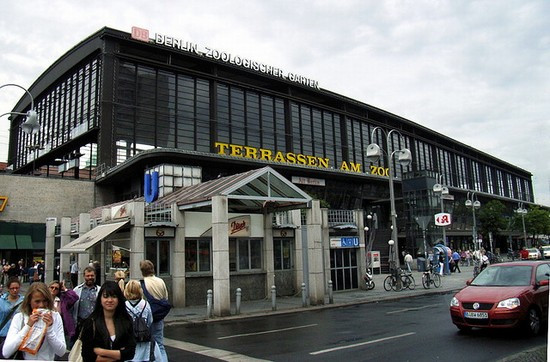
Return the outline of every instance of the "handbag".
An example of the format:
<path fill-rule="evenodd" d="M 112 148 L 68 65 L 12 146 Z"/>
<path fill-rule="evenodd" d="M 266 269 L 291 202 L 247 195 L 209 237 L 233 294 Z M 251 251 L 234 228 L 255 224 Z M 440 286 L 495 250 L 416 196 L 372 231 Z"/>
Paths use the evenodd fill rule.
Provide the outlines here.
<path fill-rule="evenodd" d="M 83 362 L 82 351 L 82 340 L 81 340 L 83 328 L 82 330 L 81 328 L 80 333 L 78 338 L 71 349 L 68 357 L 68 361 L 71 362 Z M 93 328 L 93 335 L 95 339 L 95 323 L 94 321 L 92 322 Z"/>
<path fill-rule="evenodd" d="M 82 348 L 81 333 L 79 337 L 76 341 L 71 349 L 68 357 L 68 361 L 73 362 L 83 362 L 82 353 Z"/>

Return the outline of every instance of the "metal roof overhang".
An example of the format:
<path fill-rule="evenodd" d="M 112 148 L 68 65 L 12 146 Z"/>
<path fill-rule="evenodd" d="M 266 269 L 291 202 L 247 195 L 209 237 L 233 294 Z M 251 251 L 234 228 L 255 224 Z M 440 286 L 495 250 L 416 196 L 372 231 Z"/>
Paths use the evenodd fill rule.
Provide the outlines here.
<path fill-rule="evenodd" d="M 83 253 L 100 241 L 118 230 L 122 227 L 129 223 L 129 220 L 125 220 L 123 221 L 106 224 L 101 224 L 66 245 L 58 250 L 59 253 Z"/>
<path fill-rule="evenodd" d="M 228 200 L 228 210 L 234 212 L 272 211 L 308 207 L 312 200 L 310 196 L 270 167 L 263 168 L 217 179 L 181 189 L 156 201 L 163 204 L 177 203 L 179 210 L 187 210 L 211 208 L 213 196 L 226 196 Z"/>

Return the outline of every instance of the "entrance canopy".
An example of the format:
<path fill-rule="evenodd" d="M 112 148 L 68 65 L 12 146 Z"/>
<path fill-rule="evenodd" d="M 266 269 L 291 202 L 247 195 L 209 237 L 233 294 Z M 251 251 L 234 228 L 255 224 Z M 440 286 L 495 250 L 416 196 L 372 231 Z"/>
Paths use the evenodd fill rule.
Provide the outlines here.
<path fill-rule="evenodd" d="M 228 211 L 233 212 L 252 212 L 266 209 L 270 212 L 277 210 L 293 209 L 308 206 L 311 201 L 311 197 L 270 167 L 265 167 L 260 169 L 253 170 L 243 173 L 220 178 L 180 189 L 158 200 L 157 202 L 167 204 L 174 203 L 178 205 L 179 210 L 184 210 L 208 208 L 212 207 L 212 196 L 227 196 L 228 202 Z"/>
<path fill-rule="evenodd" d="M 101 224 L 86 233 L 78 238 L 72 241 L 63 247 L 57 250 L 60 253 L 83 253 L 100 241 L 115 232 L 119 229 L 130 222 L 128 219 L 123 221 L 106 224 Z"/>

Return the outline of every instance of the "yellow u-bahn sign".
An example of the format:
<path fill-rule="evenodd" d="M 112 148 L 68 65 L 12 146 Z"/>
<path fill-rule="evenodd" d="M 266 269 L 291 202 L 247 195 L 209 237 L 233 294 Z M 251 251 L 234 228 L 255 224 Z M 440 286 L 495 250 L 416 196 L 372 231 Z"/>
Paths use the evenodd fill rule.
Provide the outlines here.
<path fill-rule="evenodd" d="M 2 212 L 7 204 L 8 198 L 7 196 L 0 196 L 0 212 Z"/>

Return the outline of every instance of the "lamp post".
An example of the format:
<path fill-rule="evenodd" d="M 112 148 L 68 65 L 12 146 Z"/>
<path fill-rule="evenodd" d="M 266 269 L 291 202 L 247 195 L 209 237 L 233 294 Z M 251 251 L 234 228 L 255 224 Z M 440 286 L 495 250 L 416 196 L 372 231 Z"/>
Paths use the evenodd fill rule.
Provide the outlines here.
<path fill-rule="evenodd" d="M 400 136 L 399 137 L 403 138 L 400 132 L 394 129 L 387 132 L 380 127 L 376 127 L 372 130 L 371 139 L 374 139 L 375 132 L 378 130 L 382 132 L 386 137 L 386 151 L 388 170 L 388 174 L 390 198 L 390 214 L 392 230 L 392 237 L 391 241 L 395 242 L 395 247 L 391 248 L 392 252 L 391 259 L 394 266 L 398 266 L 398 253 L 397 217 L 395 205 L 395 199 L 393 181 L 393 157 L 397 155 L 397 160 L 400 165 L 406 167 L 412 162 L 412 156 L 410 150 L 406 148 L 392 151 L 390 145 L 393 144 L 391 136 L 393 132 Z M 367 146 L 366 153 L 366 160 L 370 162 L 375 162 L 381 158 L 383 154 L 383 152 L 379 145 L 372 143 Z M 400 288 L 400 278 L 397 278 L 398 282 Z"/>
<path fill-rule="evenodd" d="M 32 135 L 36 134 L 40 130 L 40 125 L 38 121 L 38 115 L 34 108 L 34 99 L 29 91 L 25 88 L 17 84 L 9 83 L 0 86 L 0 89 L 10 86 L 19 88 L 25 91 L 31 99 L 31 105 L 30 110 L 25 113 L 17 112 L 7 112 L 0 115 L 0 117 L 7 115 L 17 115 L 26 116 L 25 122 L 21 124 L 21 128 L 23 132 L 27 134 Z M 37 154 L 37 150 L 41 149 L 39 145 L 32 145 L 27 147 L 30 151 L 31 149 L 34 153 L 33 164 L 33 174 L 35 161 Z"/>
<path fill-rule="evenodd" d="M 365 226 L 364 229 L 365 234 L 366 252 L 366 266 L 368 272 L 371 267 L 372 269 L 372 247 L 375 235 L 375 229 L 372 224 L 373 218 L 372 214 L 369 213 L 366 217 L 367 221 L 370 226 Z M 370 229 L 371 233 L 369 235 L 369 231 Z"/>
<path fill-rule="evenodd" d="M 522 221 L 523 232 L 524 242 L 524 246 L 528 247 L 527 246 L 527 237 L 525 223 L 525 216 L 528 212 L 528 210 L 524 208 L 524 206 L 523 202 L 519 202 L 518 204 L 518 208 L 514 211 L 518 214 L 521 215 Z"/>
<path fill-rule="evenodd" d="M 440 212 L 444 214 L 444 210 L 443 195 L 448 195 L 449 193 L 448 187 L 443 184 L 443 175 L 439 175 L 439 182 L 435 184 L 434 183 L 433 189 L 434 193 L 438 194 L 440 199 Z M 446 226 L 442 226 L 442 231 L 443 245 L 447 247 L 446 238 Z"/>
<path fill-rule="evenodd" d="M 476 199 L 478 198 L 473 199 L 476 193 L 475 191 L 469 191 L 467 194 L 467 199 L 465 202 L 465 206 L 472 209 L 472 215 L 473 221 L 472 230 L 472 234 L 474 245 L 474 250 L 479 250 L 481 249 L 477 242 L 477 234 L 476 223 L 475 210 L 480 208 L 481 207 L 481 203 Z M 477 244 L 477 249 L 476 247 Z"/>

